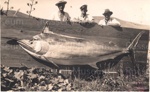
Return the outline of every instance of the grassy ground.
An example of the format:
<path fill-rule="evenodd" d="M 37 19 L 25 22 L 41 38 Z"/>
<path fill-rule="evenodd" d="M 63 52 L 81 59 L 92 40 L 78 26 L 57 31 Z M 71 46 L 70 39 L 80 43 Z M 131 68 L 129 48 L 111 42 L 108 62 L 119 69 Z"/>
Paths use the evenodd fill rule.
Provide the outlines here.
<path fill-rule="evenodd" d="M 149 87 L 148 84 L 149 86 L 148 81 L 148 77 L 144 76 L 146 75 L 142 75 L 137 77 L 136 76 L 132 76 L 132 79 L 119 77 L 118 75 L 118 77 L 106 76 L 100 79 L 98 78 L 95 80 L 89 81 L 91 82 L 87 81 L 78 79 L 75 79 L 73 83 L 73 87 L 77 89 L 75 90 L 82 91 L 146 91 L 147 89 L 147 92 Z"/>
<path fill-rule="evenodd" d="M 29 68 L 25 67 L 19 68 L 15 68 L 7 67 L 2 65 L 1 68 L 1 90 L 4 91 L 148 91 L 149 89 L 149 79 L 148 75 L 144 74 L 136 76 L 131 74 L 127 75 L 125 75 L 122 77 L 118 75 L 112 75 L 106 74 L 102 77 L 99 76 L 96 77 L 92 75 L 90 80 L 86 80 L 86 78 L 74 77 L 75 78 L 69 77 L 71 78 L 66 78 L 62 75 L 64 74 L 57 74 L 53 73 L 50 69 L 40 68 Z"/>

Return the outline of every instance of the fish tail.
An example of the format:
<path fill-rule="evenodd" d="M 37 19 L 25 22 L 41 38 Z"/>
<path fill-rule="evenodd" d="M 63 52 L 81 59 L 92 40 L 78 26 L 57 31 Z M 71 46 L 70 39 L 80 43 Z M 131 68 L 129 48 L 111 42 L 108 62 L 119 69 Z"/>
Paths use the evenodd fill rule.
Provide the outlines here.
<path fill-rule="evenodd" d="M 131 43 L 127 48 L 127 50 L 130 50 L 136 47 L 139 41 L 139 40 L 143 34 L 145 32 L 143 31 L 139 33 L 134 39 Z"/>

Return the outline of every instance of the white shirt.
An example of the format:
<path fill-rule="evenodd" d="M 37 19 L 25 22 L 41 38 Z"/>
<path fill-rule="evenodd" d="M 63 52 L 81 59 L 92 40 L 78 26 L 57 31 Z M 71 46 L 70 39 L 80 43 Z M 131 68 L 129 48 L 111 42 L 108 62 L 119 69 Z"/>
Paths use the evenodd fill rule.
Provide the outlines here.
<path fill-rule="evenodd" d="M 74 21 L 78 22 L 78 21 L 82 22 L 80 21 L 87 22 L 93 22 L 94 20 L 94 18 L 88 14 L 87 13 L 85 17 L 81 16 L 83 15 L 76 17 L 78 18 L 74 18 Z"/>
<path fill-rule="evenodd" d="M 120 22 L 113 18 L 110 18 L 107 22 L 107 24 L 106 24 L 105 19 L 99 20 L 101 21 L 97 24 L 101 25 L 109 25 L 116 26 L 120 26 Z"/>
<path fill-rule="evenodd" d="M 52 15 L 50 19 L 50 20 L 63 21 L 70 21 L 71 18 L 70 17 L 68 13 L 66 12 L 65 11 L 63 16 L 59 11 L 57 12 L 56 12 L 53 14 Z"/>

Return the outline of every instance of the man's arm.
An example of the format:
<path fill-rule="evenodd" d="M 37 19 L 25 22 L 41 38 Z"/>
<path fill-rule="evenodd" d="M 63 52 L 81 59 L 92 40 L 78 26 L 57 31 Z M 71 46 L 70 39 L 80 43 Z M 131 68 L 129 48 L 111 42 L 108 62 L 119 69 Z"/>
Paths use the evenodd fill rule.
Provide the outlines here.
<path fill-rule="evenodd" d="M 71 19 L 70 15 L 66 12 L 65 11 L 66 14 L 65 15 L 67 19 L 67 21 L 70 21 Z"/>
<path fill-rule="evenodd" d="M 103 19 L 99 21 L 98 25 L 103 26 L 105 25 L 105 20 Z"/>
<path fill-rule="evenodd" d="M 119 21 L 115 20 L 117 19 L 112 19 L 112 22 L 111 22 L 106 25 L 115 26 L 121 26 Z"/>

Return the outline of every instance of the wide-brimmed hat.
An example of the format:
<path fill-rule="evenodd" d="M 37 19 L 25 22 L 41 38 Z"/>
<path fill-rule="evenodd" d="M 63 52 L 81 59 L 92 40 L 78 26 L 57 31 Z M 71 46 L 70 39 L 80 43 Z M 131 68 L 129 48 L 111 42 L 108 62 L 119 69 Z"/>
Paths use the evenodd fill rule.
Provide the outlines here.
<path fill-rule="evenodd" d="M 58 2 L 54 5 L 58 6 L 64 4 L 68 3 L 67 2 L 63 0 L 62 0 Z"/>
<path fill-rule="evenodd" d="M 114 13 L 108 9 L 105 9 L 104 13 L 102 14 L 104 15 L 108 14 L 111 15 Z"/>
<path fill-rule="evenodd" d="M 87 5 L 85 4 L 86 5 L 82 5 L 80 8 L 81 10 L 86 9 L 87 11 Z"/>

